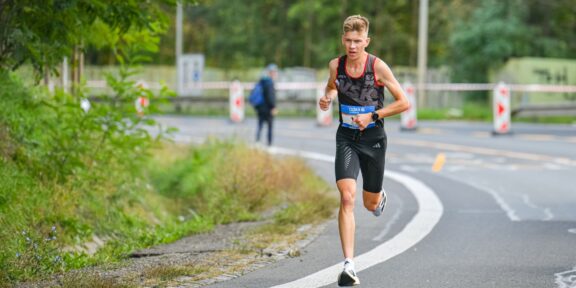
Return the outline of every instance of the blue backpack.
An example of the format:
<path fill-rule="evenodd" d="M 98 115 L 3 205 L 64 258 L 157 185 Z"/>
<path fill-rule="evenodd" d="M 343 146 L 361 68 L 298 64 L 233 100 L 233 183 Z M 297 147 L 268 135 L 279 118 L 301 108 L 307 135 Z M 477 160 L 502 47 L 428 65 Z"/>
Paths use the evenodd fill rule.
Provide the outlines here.
<path fill-rule="evenodd" d="M 263 81 L 258 81 L 255 85 L 249 96 L 249 103 L 254 107 L 256 107 L 264 103 L 264 92 Z"/>

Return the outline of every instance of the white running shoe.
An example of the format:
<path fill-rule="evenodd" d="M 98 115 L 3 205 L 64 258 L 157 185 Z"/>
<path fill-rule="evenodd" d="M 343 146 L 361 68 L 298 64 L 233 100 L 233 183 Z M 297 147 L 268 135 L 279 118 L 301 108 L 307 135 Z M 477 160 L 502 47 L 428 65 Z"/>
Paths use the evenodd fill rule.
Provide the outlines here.
<path fill-rule="evenodd" d="M 345 286 L 352 286 L 359 285 L 360 281 L 354 269 L 353 264 L 347 261 L 345 261 L 344 267 L 343 271 L 339 274 L 338 279 L 338 286 L 342 287 Z"/>
<path fill-rule="evenodd" d="M 382 214 L 385 208 L 387 200 L 387 196 L 383 188 L 381 192 L 382 197 L 379 204 L 373 212 L 374 215 L 378 217 L 379 216 Z"/>

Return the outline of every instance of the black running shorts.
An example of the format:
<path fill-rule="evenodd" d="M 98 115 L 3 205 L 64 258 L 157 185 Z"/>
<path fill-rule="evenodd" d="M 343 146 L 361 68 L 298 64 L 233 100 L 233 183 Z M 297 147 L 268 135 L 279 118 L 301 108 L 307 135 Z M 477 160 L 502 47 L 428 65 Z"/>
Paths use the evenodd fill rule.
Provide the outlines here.
<path fill-rule="evenodd" d="M 385 157 L 387 145 L 387 137 L 383 128 L 379 127 L 369 128 L 362 131 L 356 129 L 352 129 L 340 126 L 336 135 L 336 147 L 335 170 L 336 180 L 350 178 L 356 180 L 360 171 L 362 172 L 363 184 L 363 189 L 368 192 L 379 193 L 382 188 L 385 164 Z"/>

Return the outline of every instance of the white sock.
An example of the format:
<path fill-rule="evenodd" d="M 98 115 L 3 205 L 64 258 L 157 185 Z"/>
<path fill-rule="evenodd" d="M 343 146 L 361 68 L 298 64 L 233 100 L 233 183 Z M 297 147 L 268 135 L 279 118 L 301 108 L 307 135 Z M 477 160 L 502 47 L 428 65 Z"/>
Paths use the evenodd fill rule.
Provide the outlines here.
<path fill-rule="evenodd" d="M 351 259 L 347 258 L 344 261 L 344 267 L 347 269 L 351 270 L 355 270 L 354 263 L 355 262 Z"/>

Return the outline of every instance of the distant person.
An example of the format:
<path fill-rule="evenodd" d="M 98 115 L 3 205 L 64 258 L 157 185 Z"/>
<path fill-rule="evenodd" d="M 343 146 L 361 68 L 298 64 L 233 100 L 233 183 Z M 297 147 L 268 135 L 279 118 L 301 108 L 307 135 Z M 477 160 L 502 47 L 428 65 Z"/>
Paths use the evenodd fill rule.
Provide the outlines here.
<path fill-rule="evenodd" d="M 330 76 L 325 90 L 325 94 L 319 101 L 320 108 L 326 112 L 331 102 L 337 95 L 339 104 L 340 123 L 336 136 L 336 156 L 335 163 L 336 183 L 340 194 L 339 229 L 344 259 L 343 271 L 338 276 L 338 286 L 352 286 L 361 283 L 353 267 L 355 230 L 354 206 L 356 191 L 356 180 L 361 170 L 363 181 L 363 205 L 376 216 L 382 215 L 386 202 L 386 193 L 382 187 L 384 174 L 387 137 L 384 128 L 384 118 L 398 114 L 408 109 L 410 105 L 400 85 L 386 63 L 365 51 L 371 41 L 368 36 L 369 26 L 368 18 L 358 15 L 347 17 L 343 24 L 342 41 L 346 54 L 329 62 Z M 384 88 L 387 88 L 396 100 L 389 105 L 384 107 Z"/>
<path fill-rule="evenodd" d="M 274 64 L 269 64 L 265 69 L 264 76 L 256 83 L 255 87 L 251 93 L 249 101 L 254 108 L 257 114 L 258 120 L 256 136 L 256 141 L 259 142 L 264 123 L 266 123 L 268 127 L 267 142 L 268 146 L 271 146 L 273 141 L 273 121 L 274 117 L 277 113 L 276 104 L 276 96 L 274 82 L 278 76 L 278 67 Z"/>

